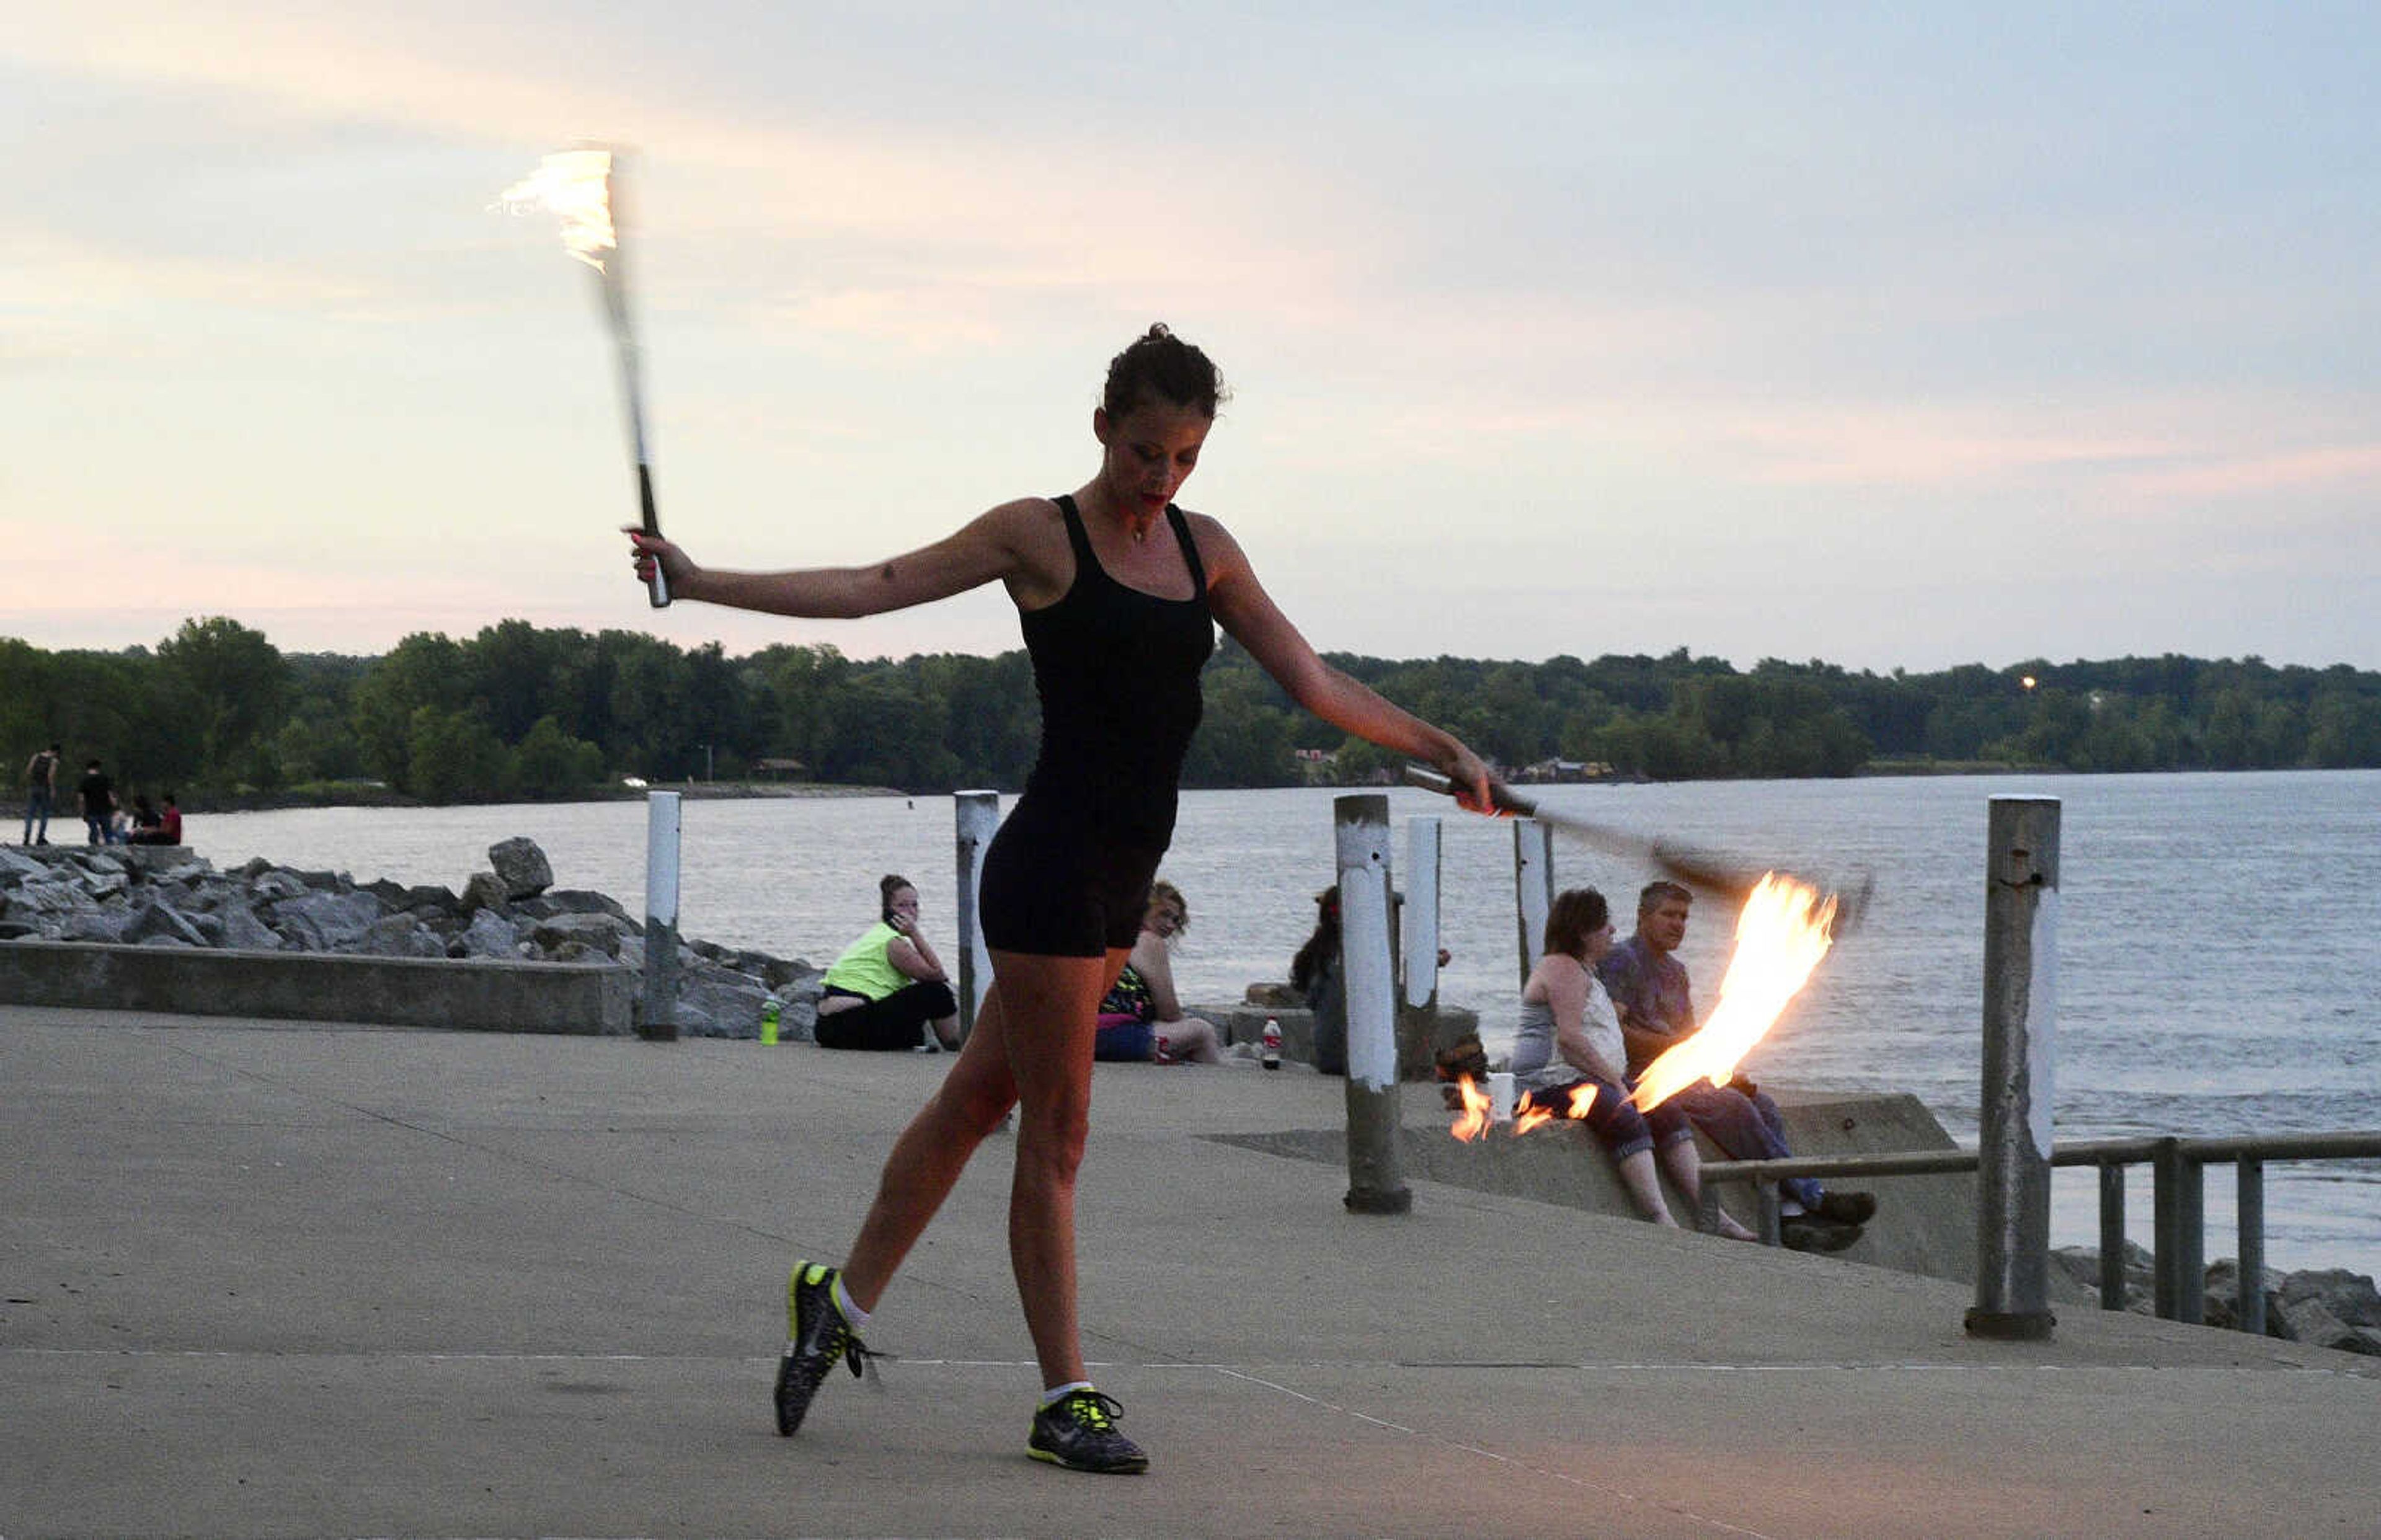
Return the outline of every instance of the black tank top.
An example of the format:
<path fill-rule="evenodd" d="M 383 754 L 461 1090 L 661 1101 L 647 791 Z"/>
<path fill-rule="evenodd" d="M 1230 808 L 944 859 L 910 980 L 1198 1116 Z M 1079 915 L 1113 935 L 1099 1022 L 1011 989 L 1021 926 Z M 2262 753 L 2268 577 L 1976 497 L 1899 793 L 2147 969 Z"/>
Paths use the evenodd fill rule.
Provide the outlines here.
<path fill-rule="evenodd" d="M 1184 601 L 1156 597 L 1117 581 L 1099 564 L 1072 496 L 1056 496 L 1077 563 L 1073 582 L 1062 599 L 1043 608 L 1020 612 L 1020 628 L 1033 669 L 1043 718 L 1040 752 L 1017 812 L 1132 849 L 1163 850 L 1171 837 L 1181 764 L 1202 715 L 1201 673 L 1215 645 L 1203 565 L 1182 512 L 1171 504 L 1165 512 L 1192 579 L 1194 594 Z"/>

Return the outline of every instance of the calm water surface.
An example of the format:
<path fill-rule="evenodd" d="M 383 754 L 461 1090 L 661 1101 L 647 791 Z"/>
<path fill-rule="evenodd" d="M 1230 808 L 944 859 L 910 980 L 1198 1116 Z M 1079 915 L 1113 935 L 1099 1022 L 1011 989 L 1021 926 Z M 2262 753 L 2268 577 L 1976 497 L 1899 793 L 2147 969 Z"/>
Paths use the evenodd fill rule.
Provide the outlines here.
<path fill-rule="evenodd" d="M 2375 1128 L 2381 1079 L 2381 772 L 1924 779 L 1542 788 L 1546 805 L 1631 831 L 1819 874 L 1867 870 L 1876 886 L 1863 925 L 1843 940 L 1748 1068 L 1761 1079 L 1802 1089 L 1915 1093 L 1961 1142 L 1973 1143 L 1977 1118 L 1986 810 L 1993 795 L 2056 795 L 2063 803 L 2056 1104 L 2061 1138 L 2172 1132 L 2199 1135 Z M 929 937 L 948 942 L 957 878 L 949 798 L 690 801 L 684 804 L 681 924 L 689 935 L 824 963 L 873 918 L 877 875 L 898 870 L 920 886 Z M 294 811 L 193 818 L 190 841 L 220 867 L 262 855 L 285 864 L 459 887 L 497 839 L 527 834 L 547 850 L 560 886 L 600 889 L 641 908 L 645 812 L 631 802 L 442 809 Z M 1251 981 L 1279 978 L 1313 921 L 1313 893 L 1333 880 L 1332 791 L 1187 792 L 1167 874 L 1187 892 L 1193 917 L 1176 966 L 1188 998 L 1235 1001 Z M 1402 862 L 1407 817 L 1443 814 L 1444 1000 L 1478 1008 L 1492 1046 L 1508 1035 L 1518 975 L 1510 825 L 1456 813 L 1445 801 L 1402 788 L 1388 794 Z M 2381 1162 L 2268 1166 L 2268 1253 L 2273 1265 L 2381 1270 Z M 1593 850 L 1557 846 L 1557 881 L 1601 886 L 1625 922 L 1646 870 Z M 1734 915 L 1700 905 L 1682 956 L 1711 1007 Z M 2054 1228 L 2061 1244 L 2096 1240 L 2094 1177 L 2059 1172 Z M 2231 1183 L 2222 1167 L 2208 1181 L 2209 1255 L 2230 1255 Z M 2131 1177 L 2131 1233 L 2148 1231 L 2148 1178 Z"/>

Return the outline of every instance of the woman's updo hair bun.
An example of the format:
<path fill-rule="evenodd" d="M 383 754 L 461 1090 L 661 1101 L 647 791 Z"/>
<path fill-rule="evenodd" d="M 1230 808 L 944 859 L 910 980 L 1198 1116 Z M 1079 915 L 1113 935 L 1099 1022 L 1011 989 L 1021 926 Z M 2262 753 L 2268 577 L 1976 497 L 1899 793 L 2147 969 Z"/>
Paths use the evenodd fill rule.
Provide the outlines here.
<path fill-rule="evenodd" d="M 1229 395 L 1217 368 L 1200 348 L 1176 336 L 1160 322 L 1110 361 L 1101 405 L 1111 420 L 1120 418 L 1152 398 L 1178 407 L 1192 408 L 1211 419 Z"/>

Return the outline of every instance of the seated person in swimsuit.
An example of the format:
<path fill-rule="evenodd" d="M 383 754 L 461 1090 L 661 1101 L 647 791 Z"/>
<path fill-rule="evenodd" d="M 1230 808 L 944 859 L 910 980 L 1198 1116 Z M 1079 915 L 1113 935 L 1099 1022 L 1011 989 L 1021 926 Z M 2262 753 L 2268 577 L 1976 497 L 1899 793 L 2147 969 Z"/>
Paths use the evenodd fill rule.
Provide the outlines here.
<path fill-rule="evenodd" d="M 1157 1059 L 1159 1042 L 1164 1039 L 1167 1058 L 1213 1065 L 1222 1061 L 1221 1034 L 1210 1021 L 1183 1015 L 1171 976 L 1169 947 L 1174 936 L 1188 929 L 1187 903 L 1175 885 L 1160 878 L 1152 883 L 1141 927 L 1126 966 L 1100 1007 L 1093 1057 L 1113 1062 Z"/>
<path fill-rule="evenodd" d="M 919 899 L 915 887 L 897 874 L 881 878 L 882 920 L 846 948 L 824 976 L 824 991 L 817 1008 L 816 1040 L 823 1047 L 882 1051 L 960 1046 L 956 1001 L 943 967 L 918 927 Z"/>
<path fill-rule="evenodd" d="M 1604 1144 L 1639 1216 L 1659 1225 L 1675 1226 L 1656 1176 L 1655 1158 L 1691 1202 L 1700 1204 L 1700 1160 L 1689 1118 L 1672 1101 L 1642 1115 L 1628 1100 L 1632 1087 L 1625 1073 L 1626 1050 L 1618 1015 L 1593 969 L 1615 940 L 1607 903 L 1594 888 L 1572 888 L 1557 895 L 1551 906 L 1544 937 L 1544 954 L 1523 986 L 1520 1026 L 1509 1062 L 1519 1090 L 1557 1117 L 1568 1116 L 1579 1087 L 1593 1087 L 1595 1099 L 1582 1119 Z M 1740 1240 L 1753 1240 L 1753 1233 L 1722 1211 L 1717 1233 Z"/>

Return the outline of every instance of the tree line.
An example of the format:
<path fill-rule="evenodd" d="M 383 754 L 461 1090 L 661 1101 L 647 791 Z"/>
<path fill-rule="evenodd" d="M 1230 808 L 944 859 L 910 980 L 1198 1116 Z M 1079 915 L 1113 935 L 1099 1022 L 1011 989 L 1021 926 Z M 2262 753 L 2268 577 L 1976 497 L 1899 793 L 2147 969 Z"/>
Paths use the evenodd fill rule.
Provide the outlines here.
<path fill-rule="evenodd" d="M 1022 785 L 1037 742 L 1038 707 L 1024 652 L 858 661 L 827 645 L 782 645 L 731 658 L 715 643 L 688 649 L 637 631 L 542 629 L 509 619 L 463 640 L 419 632 L 379 657 L 282 653 L 262 632 L 222 617 L 191 619 L 154 648 L 50 651 L 0 638 L 0 727 L 22 759 L 53 740 L 65 746 L 67 775 L 99 757 L 124 788 L 179 788 L 186 801 L 216 806 L 243 798 L 347 801 L 384 794 L 429 802 L 580 797 L 632 776 L 655 782 L 753 778 L 767 761 L 803 778 L 928 792 Z M 1542 662 L 1330 656 L 1337 666 L 1511 770 L 1565 761 L 1651 779 L 1849 776 L 1867 770 L 2007 767 L 2082 771 L 2381 766 L 2381 674 L 2169 655 L 1881 674 L 1772 659 L 1747 669 L 1681 649 L 1664 655 L 1561 656 Z M 1244 652 L 1227 640 L 1206 670 L 1204 717 L 1185 768 L 1187 785 L 1210 788 L 1287 785 L 1318 776 L 1358 784 L 1394 768 L 1388 756 L 1298 711 Z"/>

